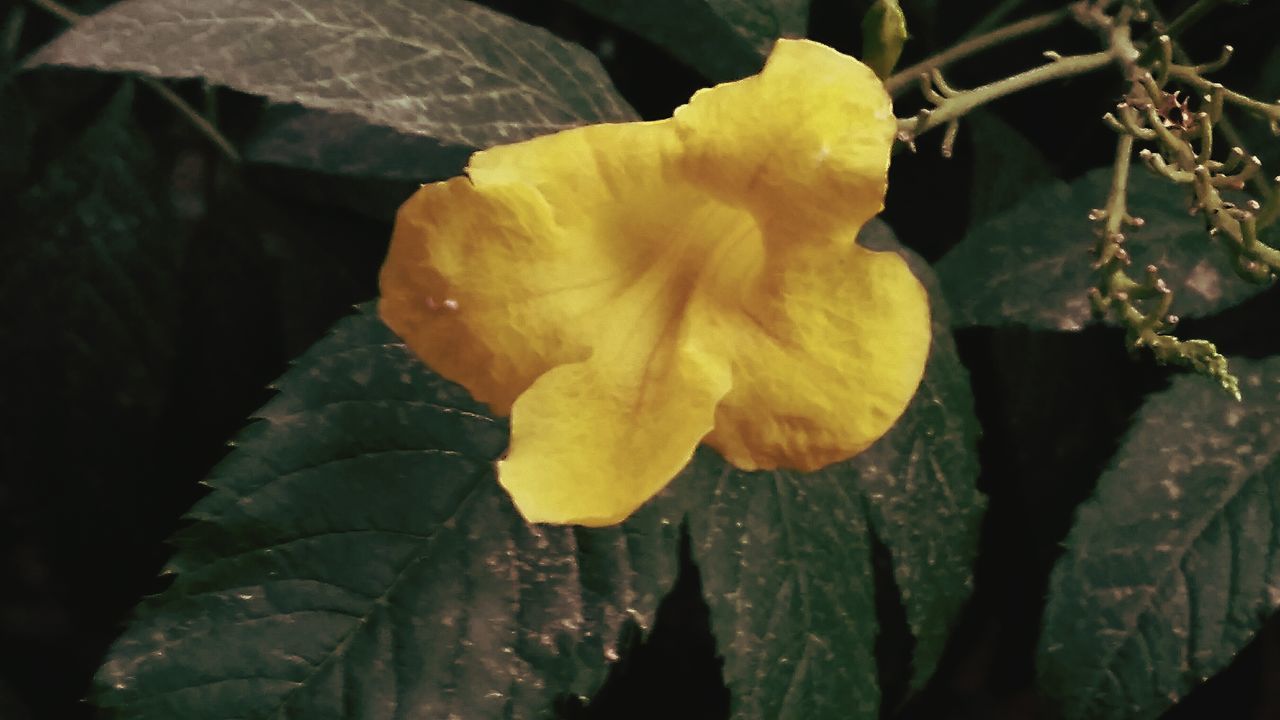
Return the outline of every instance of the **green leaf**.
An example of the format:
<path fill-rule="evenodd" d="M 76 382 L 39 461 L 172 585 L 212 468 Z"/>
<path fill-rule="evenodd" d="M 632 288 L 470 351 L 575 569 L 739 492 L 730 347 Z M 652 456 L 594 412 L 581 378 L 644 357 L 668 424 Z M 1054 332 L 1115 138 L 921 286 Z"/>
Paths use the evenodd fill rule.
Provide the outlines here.
<path fill-rule="evenodd" d="M 0 198 L 5 230 L 0 252 L 0 326 L 0 364 L 8 377 L 0 404 L 0 472 L 16 477 L 40 467 L 41 480 L 26 489 L 57 498 L 68 524 L 78 525 L 80 515 L 101 512 L 91 498 L 135 488 L 133 473 L 140 463 L 129 449 L 146 446 L 167 405 L 181 294 L 178 277 L 185 241 L 168 212 L 166 189 L 157 179 L 161 172 L 153 151 L 132 118 L 133 83 L 126 81 L 103 108 L 93 108 L 94 121 L 54 157 L 20 194 Z M 61 408 L 55 412 L 36 412 L 43 407 Z M 113 420 L 110 429 L 102 426 L 106 416 Z"/>
<path fill-rule="evenodd" d="M 597 687 L 628 623 L 649 624 L 658 600 L 674 582 L 678 525 L 651 505 L 622 527 L 594 530 L 525 525 L 493 478 L 491 464 L 506 446 L 506 424 L 491 419 L 458 388 L 429 373 L 368 309 L 338 324 L 330 337 L 313 347 L 278 384 L 279 395 L 235 443 L 236 449 L 207 482 L 214 489 L 189 515 L 195 524 L 176 538 L 173 586 L 144 604 L 98 674 L 99 702 L 123 718 L 372 717 L 411 711 L 424 717 L 541 717 L 559 692 L 588 693 Z"/>
<path fill-rule="evenodd" d="M 353 113 L 370 122 L 450 144 L 478 147 L 520 140 L 586 123 L 635 119 L 634 113 L 617 94 L 595 56 L 546 32 L 464 0 L 265 0 L 248 4 L 234 0 L 125 0 L 75 25 L 32 58 L 35 65 L 59 65 L 169 77 L 201 77 L 218 84 L 315 109 Z"/>
<path fill-rule="evenodd" d="M 1073 331 L 1082 329 L 1092 319 L 1087 290 L 1096 282 L 1089 252 L 1095 242 L 1095 225 L 1088 218 L 1091 209 L 1104 205 L 1110 185 L 1110 168 L 1098 168 L 1067 184 L 1054 184 L 1029 193 L 1016 206 L 974 227 L 936 266 L 954 310 L 957 326 L 995 326 L 1019 324 L 1035 328 Z M 1138 167 L 1130 174 L 1129 212 L 1146 220 L 1143 228 L 1129 232 L 1127 248 L 1138 271 L 1149 264 L 1157 265 L 1175 296 L 1172 312 L 1182 317 L 1204 316 L 1230 307 L 1266 289 L 1237 278 L 1223 252 L 1208 239 L 1201 219 L 1190 216 L 1184 191 Z"/>
<path fill-rule="evenodd" d="M 392 222 L 400 205 L 423 183 L 445 179 L 462 174 L 474 148 L 440 143 L 434 139 L 368 123 L 358 115 L 311 110 L 297 105 L 274 105 L 267 107 L 251 136 L 241 148 L 242 157 L 254 165 L 253 170 L 266 176 L 265 182 L 320 206 L 345 208 L 383 222 Z"/>
<path fill-rule="evenodd" d="M 930 291 L 935 337 L 921 388 L 896 426 L 863 454 L 815 473 L 743 472 L 726 465 L 717 455 L 704 449 L 658 501 L 681 503 L 687 513 L 693 558 L 698 566 L 724 664 L 724 678 L 733 695 L 733 718 L 872 718 L 880 716 L 874 643 L 878 631 L 871 566 L 872 535 L 889 547 L 895 576 L 916 642 L 914 686 L 919 688 L 933 674 L 952 624 L 968 596 L 985 498 L 976 490 L 978 430 L 968 378 L 951 338 L 948 311 L 927 263 L 900 245 L 887 225 L 875 220 L 864 229 L 858 242 L 874 249 L 899 251 Z"/>
<path fill-rule="evenodd" d="M 680 496 L 693 501 L 688 514 L 693 559 L 698 564 L 724 666 L 724 678 L 733 696 L 733 718 L 876 718 L 880 710 L 873 642 L 878 632 L 871 565 L 871 539 L 873 534 L 889 547 L 911 630 L 917 639 L 913 685 L 920 687 L 932 675 L 953 622 L 967 598 L 985 498 L 976 491 L 978 431 L 967 374 L 960 362 L 949 332 L 949 317 L 926 262 L 900 247 L 887 225 L 876 220 L 865 228 L 859 242 L 875 249 L 901 251 L 932 293 L 935 338 L 922 387 L 895 428 L 863 454 L 815 473 L 737 471 L 708 451 L 699 452 L 690 468 L 671 485 Z"/>
<path fill-rule="evenodd" d="M 973 147 L 973 177 L 971 185 L 969 223 L 976 225 L 1016 205 L 1031 188 L 1054 183 L 1063 184 L 1054 177 L 1047 157 L 1022 133 L 989 110 L 981 108 L 967 114 L 963 125 L 969 133 Z"/>
<path fill-rule="evenodd" d="M 1149 399 L 1092 497 L 1080 509 L 1064 555 L 1053 571 L 1038 658 L 1040 681 L 1069 719 L 1155 718 L 1200 681 L 1225 667 L 1280 603 L 1280 411 L 1280 357 L 1262 361 L 1231 359 L 1247 398 L 1242 404 L 1195 377 L 1176 376 L 1171 388 Z"/>
<path fill-rule="evenodd" d="M 875 249 L 894 249 L 903 255 L 930 295 L 934 340 L 921 386 L 899 422 L 876 444 L 849 462 L 869 503 L 872 531 L 887 545 L 893 559 L 895 580 L 903 595 L 908 621 L 916 638 L 914 683 L 918 688 L 933 674 L 953 622 L 966 602 L 977 551 L 978 533 L 987 500 L 977 489 L 979 467 L 977 445 L 980 432 L 967 370 L 961 362 L 951 334 L 951 312 L 934 271 L 919 255 L 901 248 L 888 225 L 875 219 L 864 228 L 859 243 Z"/>
<path fill-rule="evenodd" d="M 667 0 L 655 3 L 650 0 L 568 0 L 574 4 L 603 19 L 626 29 L 668 50 L 677 58 L 716 82 L 735 80 L 758 71 L 776 39 L 783 37 L 800 37 L 805 34 L 810 0 Z"/>
<path fill-rule="evenodd" d="M 431 138 L 410 134 L 380 125 L 371 125 L 357 115 L 314 111 L 295 105 L 277 105 L 268 108 L 251 138 L 242 150 L 244 158 L 252 162 L 357 178 L 372 178 L 420 183 L 444 179 L 461 174 L 472 151 L 469 147 L 443 144 Z"/>
<path fill-rule="evenodd" d="M 690 492 L 709 503 L 706 509 L 689 517 L 693 557 L 700 570 L 719 651 L 724 657 L 724 677 L 732 695 L 732 718 L 877 718 L 880 701 L 874 643 L 878 631 L 866 500 L 847 468 L 804 476 L 794 473 L 743 473 L 725 465 L 716 455 L 700 451 L 683 482 L 697 484 Z"/>
<path fill-rule="evenodd" d="M 677 570 L 679 527 L 687 523 L 693 556 L 699 564 L 736 717 L 874 718 L 879 710 L 874 644 L 877 631 L 870 547 L 873 533 L 889 546 L 911 626 L 919 638 L 917 684 L 931 674 L 945 636 L 968 590 L 983 500 L 976 491 L 975 424 L 967 380 L 949 337 L 945 307 L 935 307 L 936 339 L 923 388 L 900 423 L 868 453 L 819 473 L 742 473 L 705 448 L 664 492 L 621 526 L 597 530 L 526 525 L 493 477 L 492 464 L 508 443 L 506 423 L 492 419 L 459 388 L 432 374 L 365 307 L 302 357 L 208 483 L 214 489 L 189 515 L 194 524 L 176 538 L 172 587 L 144 604 L 99 673 L 97 701 L 124 718 L 357 717 L 413 711 L 431 717 L 542 717 L 561 693 L 587 694 L 598 688 L 628 626 L 648 627 Z M 863 239 L 880 247 L 895 242 L 885 226 L 876 224 Z"/>

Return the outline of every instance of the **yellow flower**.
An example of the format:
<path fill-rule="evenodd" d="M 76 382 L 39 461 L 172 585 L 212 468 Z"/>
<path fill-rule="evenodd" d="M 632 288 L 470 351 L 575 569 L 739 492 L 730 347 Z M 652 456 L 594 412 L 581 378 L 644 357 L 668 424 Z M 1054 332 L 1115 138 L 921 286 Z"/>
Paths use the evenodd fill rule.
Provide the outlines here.
<path fill-rule="evenodd" d="M 582 127 L 474 154 L 466 176 L 425 186 L 401 207 L 381 280 L 380 316 L 427 364 L 512 421 L 510 445 L 498 477 L 528 521 L 599 526 L 620 522 L 670 482 L 704 441 L 740 469 L 815 469 L 857 454 L 886 432 L 901 414 L 920 380 L 931 339 L 926 293 L 897 254 L 866 250 L 853 242 L 860 227 L 881 210 L 896 123 L 880 80 L 865 65 L 815 42 L 782 40 L 759 75 L 699 91 L 668 120 Z"/>

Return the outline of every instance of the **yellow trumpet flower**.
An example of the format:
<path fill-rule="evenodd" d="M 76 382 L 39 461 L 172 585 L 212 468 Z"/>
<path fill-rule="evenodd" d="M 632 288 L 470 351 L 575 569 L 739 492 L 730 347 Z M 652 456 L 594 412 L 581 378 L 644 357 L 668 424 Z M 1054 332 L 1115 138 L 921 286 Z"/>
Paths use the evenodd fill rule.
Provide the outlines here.
<path fill-rule="evenodd" d="M 429 366 L 511 420 L 511 443 L 497 476 L 527 521 L 601 526 L 620 522 L 672 481 L 703 441 L 740 469 L 813 469 L 854 456 L 886 432 L 902 413 L 920 382 L 931 339 L 927 294 L 897 254 L 867 250 L 854 243 L 860 227 L 881 210 L 896 122 L 882 82 L 864 64 L 813 41 L 779 40 L 761 74 L 699 91 L 668 120 L 582 127 L 474 154 L 465 176 L 424 186 L 401 207 L 381 280 L 380 316 Z"/>

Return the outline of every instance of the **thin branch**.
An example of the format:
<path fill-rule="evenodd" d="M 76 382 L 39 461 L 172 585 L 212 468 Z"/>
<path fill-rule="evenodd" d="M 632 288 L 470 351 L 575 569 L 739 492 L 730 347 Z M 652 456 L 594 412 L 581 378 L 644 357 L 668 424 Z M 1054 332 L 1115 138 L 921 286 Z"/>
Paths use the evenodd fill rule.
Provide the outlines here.
<path fill-rule="evenodd" d="M 176 110 L 203 135 L 216 146 L 225 157 L 234 163 L 241 163 L 241 157 L 233 144 L 206 118 L 160 80 L 145 76 L 139 76 L 139 81 L 154 92 L 162 99 Z M 35 6 L 73 25 L 86 17 L 54 0 L 28 0 Z"/>
<path fill-rule="evenodd" d="M 1105 220 L 1098 246 L 1099 285 L 1089 292 L 1096 312 L 1116 316 L 1125 327 L 1132 348 L 1148 347 L 1157 361 L 1189 367 L 1216 380 L 1232 396 L 1240 400 L 1238 381 L 1230 372 L 1227 361 L 1212 343 L 1202 340 L 1183 340 L 1166 333 L 1178 320 L 1168 313 L 1174 296 L 1155 265 L 1148 265 L 1142 282 L 1129 277 L 1126 269 L 1131 263 L 1120 228 L 1123 223 L 1138 226 L 1141 222 L 1124 214 L 1124 196 L 1135 138 L 1159 144 L 1160 154 L 1145 148 L 1140 154 L 1151 169 L 1193 190 L 1197 212 L 1202 213 L 1209 226 L 1209 234 L 1219 236 L 1239 275 L 1260 283 L 1270 279 L 1275 250 L 1258 241 L 1254 202 L 1242 209 L 1222 200 L 1218 187 L 1243 187 L 1245 179 L 1261 167 L 1256 158 L 1244 158 L 1238 147 L 1227 162 L 1211 160 L 1212 123 L 1220 117 L 1220 104 L 1212 103 L 1209 110 L 1197 113 L 1198 133 L 1183 128 L 1171 129 L 1161 110 L 1171 99 L 1150 69 L 1139 62 L 1142 55 L 1132 40 L 1129 22 L 1134 12 L 1134 5 L 1122 6 L 1115 16 L 1108 16 L 1100 5 L 1078 4 L 1075 19 L 1099 32 L 1125 77 L 1133 83 L 1130 93 L 1118 108 L 1119 116 L 1109 114 L 1105 119 L 1119 134 L 1112 186 L 1106 207 L 1090 214 L 1093 220 Z M 1151 44 L 1165 57 L 1155 72 L 1171 75 L 1170 60 L 1177 51 L 1170 38 L 1163 36 Z M 1235 176 L 1226 173 L 1241 165 L 1245 166 Z M 1199 151 L 1191 144 L 1199 138 Z"/>
<path fill-rule="evenodd" d="M 1224 176 L 1221 168 L 1212 169 L 1204 164 L 1190 143 L 1166 127 L 1157 109 L 1165 99 L 1166 94 L 1149 72 L 1135 64 L 1139 54 L 1132 42 L 1127 25 L 1112 22 L 1100 14 L 1081 15 L 1081 19 L 1107 31 L 1114 55 L 1129 77 L 1135 80 L 1134 89 L 1147 95 L 1142 104 L 1147 127 L 1154 132 L 1164 155 L 1157 163 L 1155 153 L 1149 156 L 1155 169 L 1180 182 L 1187 182 L 1193 192 L 1196 203 L 1210 227 L 1209 232 L 1221 239 L 1224 250 L 1229 253 L 1239 275 L 1254 282 L 1269 282 L 1275 273 L 1280 273 L 1280 251 L 1260 241 L 1257 236 L 1258 220 L 1252 211 L 1244 211 L 1223 200 L 1219 187 L 1242 188 L 1247 180 L 1260 169 L 1260 162 L 1255 158 L 1246 159 L 1246 167 L 1234 176 Z M 1213 88 L 1215 92 L 1222 92 L 1221 86 L 1201 80 L 1205 85 L 1197 89 Z M 1178 78 L 1178 69 L 1175 65 L 1170 76 Z M 1206 112 L 1199 122 L 1211 122 Z"/>
<path fill-rule="evenodd" d="M 1101 271 L 1101 295 L 1113 302 L 1118 295 L 1127 303 L 1121 314 L 1123 320 L 1131 324 L 1141 321 L 1141 314 L 1129 303 L 1128 294 L 1139 288 L 1139 284 L 1128 276 L 1124 266 L 1130 261 L 1122 246 L 1124 238 L 1122 231 L 1125 220 L 1129 219 L 1127 207 L 1127 189 L 1134 137 L 1124 134 L 1118 140 L 1111 185 L 1106 203 L 1102 209 L 1091 214 L 1092 219 L 1104 221 L 1097 249 L 1098 259 L 1096 265 Z"/>
<path fill-rule="evenodd" d="M 1280 122 L 1280 104 L 1275 104 L 1262 102 L 1227 88 L 1221 90 L 1224 100 L 1261 117 L 1271 122 Z M 1168 69 L 1171 77 L 1194 88 L 1203 93 L 1207 93 L 1215 89 L 1217 84 L 1199 75 L 1192 66 L 1174 65 Z"/>
<path fill-rule="evenodd" d="M 896 97 L 913 85 L 918 77 L 932 70 L 941 68 L 953 62 L 1020 37 L 1044 30 L 1056 25 L 1068 16 L 1068 11 L 1065 9 L 1034 16 L 962 42 L 954 46 L 894 74 L 885 80 L 885 86 L 891 95 Z"/>
<path fill-rule="evenodd" d="M 1098 313 L 1111 313 L 1125 326 L 1128 340 L 1133 348 L 1148 347 L 1158 362 L 1188 367 L 1213 378 L 1239 402 L 1241 397 L 1237 378 L 1230 373 L 1227 359 L 1219 353 L 1213 344 L 1203 340 L 1182 340 L 1164 332 L 1176 324 L 1177 318 L 1169 314 L 1173 295 L 1154 265 L 1147 266 L 1144 280 L 1140 282 L 1130 277 L 1125 269 L 1132 262 L 1123 247 L 1125 225 L 1141 227 L 1142 221 L 1129 215 L 1127 208 L 1127 190 L 1134 140 L 1132 135 L 1122 134 L 1118 140 L 1111 185 L 1105 207 L 1093 212 L 1090 217 L 1103 222 L 1098 247 L 1099 286 L 1089 293 Z"/>
<path fill-rule="evenodd" d="M 1280 210 L 1280 197 L 1263 176 L 1255 176 L 1249 179 L 1249 185 L 1253 191 L 1266 205 L 1270 211 L 1259 215 L 1259 225 L 1266 228 L 1275 218 L 1273 213 Z M 1196 66 L 1190 57 L 1182 47 L 1175 36 L 1171 35 L 1174 59 L 1180 64 L 1193 67 L 1201 73 L 1222 68 L 1231 57 L 1231 46 L 1225 46 L 1222 56 L 1208 67 Z M 1229 144 L 1234 147 L 1244 148 L 1246 144 L 1242 136 L 1225 113 L 1213 123 L 1215 128 L 1220 131 Z M 1155 3 L 1148 0 L 1143 3 L 1143 9 L 1159 27 L 1169 27 Z M 1185 13 L 1173 22 L 1183 26 L 1189 26 L 1189 21 L 1177 22 L 1187 14 Z"/>
<path fill-rule="evenodd" d="M 54 0 L 28 0 L 35 6 L 57 17 L 70 24 L 74 24 L 85 17 L 62 5 Z"/>
<path fill-rule="evenodd" d="M 235 163 L 241 162 L 241 158 L 235 147 L 212 123 L 161 81 L 151 77 L 141 76 L 139 81 L 156 93 L 182 115 L 209 140 L 214 143 L 223 154 L 230 160 Z"/>
<path fill-rule="evenodd" d="M 1109 65 L 1113 59 L 1111 50 L 1091 54 L 1061 57 L 1047 64 L 1001 80 L 947 97 L 933 109 L 925 111 L 915 117 L 898 121 L 900 135 L 913 138 L 956 119 L 976 108 L 1004 96 L 1055 80 L 1089 73 Z"/>

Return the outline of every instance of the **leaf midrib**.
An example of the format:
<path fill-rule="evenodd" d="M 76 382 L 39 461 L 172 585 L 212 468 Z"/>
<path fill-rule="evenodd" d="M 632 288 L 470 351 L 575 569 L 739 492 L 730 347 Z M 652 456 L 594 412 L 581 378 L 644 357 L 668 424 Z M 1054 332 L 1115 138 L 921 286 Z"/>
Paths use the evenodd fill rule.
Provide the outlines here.
<path fill-rule="evenodd" d="M 315 678 L 332 663 L 344 656 L 350 643 L 367 624 L 374 615 L 379 605 L 387 604 L 388 599 L 398 588 L 410 571 L 431 556 L 431 549 L 434 544 L 444 533 L 447 524 L 458 517 L 466 507 L 473 503 L 484 483 L 480 481 L 480 477 L 489 473 L 487 466 L 471 475 L 472 487 L 458 504 L 453 513 L 439 523 L 437 531 L 421 542 L 422 549 L 411 557 L 389 582 L 386 590 L 380 595 L 369 602 L 369 609 L 358 617 L 355 623 L 339 640 L 335 647 L 300 680 L 298 686 L 284 695 L 276 707 L 271 710 L 272 716 L 278 718 L 284 718 L 286 708 L 299 691 L 306 689 Z"/>

